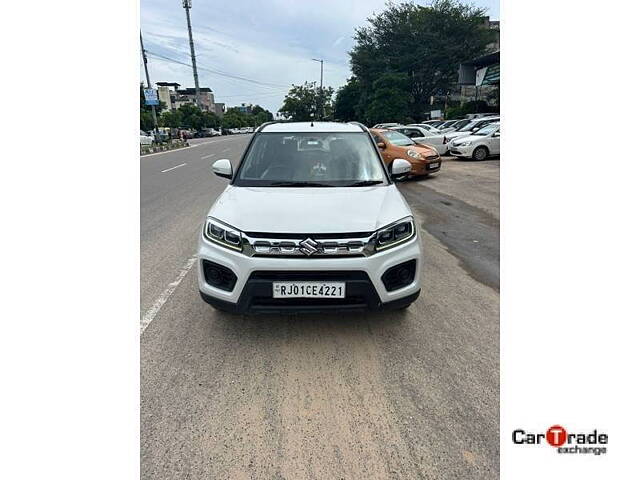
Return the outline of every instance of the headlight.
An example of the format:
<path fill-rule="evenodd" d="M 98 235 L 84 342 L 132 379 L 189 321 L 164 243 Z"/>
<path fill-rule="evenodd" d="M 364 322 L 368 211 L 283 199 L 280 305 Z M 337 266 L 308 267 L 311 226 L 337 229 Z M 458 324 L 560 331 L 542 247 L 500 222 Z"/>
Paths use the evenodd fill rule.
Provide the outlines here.
<path fill-rule="evenodd" d="M 377 231 L 376 236 L 376 242 L 375 247 L 377 251 L 383 250 L 400 244 L 408 241 L 414 237 L 415 233 L 414 221 L 412 217 L 407 217 L 383 228 Z"/>
<path fill-rule="evenodd" d="M 211 217 L 207 217 L 204 227 L 204 235 L 207 240 L 225 247 L 238 251 L 242 251 L 242 232 Z"/>
<path fill-rule="evenodd" d="M 415 159 L 419 159 L 421 158 L 421 154 L 415 150 L 409 149 L 407 152 L 408 156 L 409 156 Z"/>
<path fill-rule="evenodd" d="M 455 146 L 458 146 L 463 147 L 470 146 L 472 142 L 470 141 L 467 141 L 460 143 Z"/>

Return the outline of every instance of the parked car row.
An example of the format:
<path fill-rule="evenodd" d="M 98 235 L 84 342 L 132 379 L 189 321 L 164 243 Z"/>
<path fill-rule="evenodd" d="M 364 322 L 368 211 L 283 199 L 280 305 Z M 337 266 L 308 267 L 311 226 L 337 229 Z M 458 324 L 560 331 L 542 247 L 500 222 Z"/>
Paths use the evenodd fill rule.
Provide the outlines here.
<path fill-rule="evenodd" d="M 500 116 L 496 114 L 473 114 L 471 118 L 457 119 L 444 121 L 438 120 L 432 120 L 417 124 L 402 125 L 397 123 L 383 123 L 377 124 L 371 129 L 372 133 L 379 132 L 378 137 L 383 132 L 394 132 L 394 137 L 398 146 L 411 147 L 412 144 L 421 147 L 429 147 L 436 151 L 438 155 L 450 154 L 457 157 L 483 160 L 490 156 L 499 155 L 500 151 Z M 407 139 L 400 141 L 396 134 L 401 135 Z M 383 134 L 382 137 L 386 138 L 390 134 Z M 378 145 L 381 149 L 389 147 Z M 380 144 L 387 143 L 381 140 Z"/>
<path fill-rule="evenodd" d="M 228 134 L 246 134 L 255 132 L 253 127 L 242 127 L 240 128 L 231 128 L 227 130 Z"/>

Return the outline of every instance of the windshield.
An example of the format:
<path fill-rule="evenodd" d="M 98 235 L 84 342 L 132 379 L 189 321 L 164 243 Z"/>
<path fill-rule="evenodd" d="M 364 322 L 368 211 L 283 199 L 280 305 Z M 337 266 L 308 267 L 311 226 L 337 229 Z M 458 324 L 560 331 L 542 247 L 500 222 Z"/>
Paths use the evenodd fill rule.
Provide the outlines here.
<path fill-rule="evenodd" d="M 408 137 L 401 133 L 396 131 L 385 131 L 381 133 L 390 143 L 396 146 L 410 146 L 416 143 Z"/>
<path fill-rule="evenodd" d="M 387 183 L 384 167 L 368 134 L 355 132 L 341 133 L 257 133 L 251 144 L 233 182 L 236 186 L 255 186 L 330 187 L 363 186 Z"/>
<path fill-rule="evenodd" d="M 473 133 L 473 135 L 483 136 L 487 136 L 490 135 L 494 133 L 499 129 L 499 125 L 497 124 L 490 124 Z"/>

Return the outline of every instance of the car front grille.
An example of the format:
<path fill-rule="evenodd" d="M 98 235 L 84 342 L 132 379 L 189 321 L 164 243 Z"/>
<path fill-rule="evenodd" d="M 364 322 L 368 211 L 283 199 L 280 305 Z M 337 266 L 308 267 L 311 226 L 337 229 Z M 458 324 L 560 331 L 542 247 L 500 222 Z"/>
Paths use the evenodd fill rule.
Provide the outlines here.
<path fill-rule="evenodd" d="M 340 233 L 336 234 L 327 233 L 317 234 L 291 234 L 245 233 L 245 251 L 249 256 L 266 257 L 283 257 L 314 258 L 367 256 L 375 252 L 375 232 Z"/>

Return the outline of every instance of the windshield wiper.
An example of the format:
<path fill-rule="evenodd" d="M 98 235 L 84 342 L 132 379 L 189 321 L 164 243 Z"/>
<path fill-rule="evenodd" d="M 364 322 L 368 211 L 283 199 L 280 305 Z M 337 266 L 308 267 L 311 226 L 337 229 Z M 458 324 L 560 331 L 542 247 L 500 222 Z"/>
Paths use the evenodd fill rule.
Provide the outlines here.
<path fill-rule="evenodd" d="M 347 185 L 345 186 L 349 187 L 352 187 L 367 186 L 379 184 L 384 183 L 380 180 L 365 180 L 357 182 Z"/>
<path fill-rule="evenodd" d="M 299 182 L 291 181 L 282 181 L 280 182 L 275 182 L 268 185 L 269 186 L 281 186 L 304 187 L 330 187 L 334 185 L 325 184 L 314 182 L 309 182 L 303 181 Z"/>

